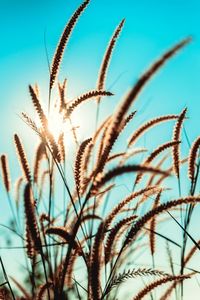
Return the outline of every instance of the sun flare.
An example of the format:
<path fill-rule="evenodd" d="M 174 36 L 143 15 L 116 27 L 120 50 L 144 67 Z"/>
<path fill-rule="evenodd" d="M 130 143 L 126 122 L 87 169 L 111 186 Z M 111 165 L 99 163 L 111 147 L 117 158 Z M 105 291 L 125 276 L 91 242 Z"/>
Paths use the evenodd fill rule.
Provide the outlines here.
<path fill-rule="evenodd" d="M 51 113 L 48 119 L 48 128 L 49 130 L 53 135 L 56 140 L 58 139 L 60 134 L 64 131 L 66 123 L 62 116 L 59 112 L 55 110 L 55 111 Z"/>

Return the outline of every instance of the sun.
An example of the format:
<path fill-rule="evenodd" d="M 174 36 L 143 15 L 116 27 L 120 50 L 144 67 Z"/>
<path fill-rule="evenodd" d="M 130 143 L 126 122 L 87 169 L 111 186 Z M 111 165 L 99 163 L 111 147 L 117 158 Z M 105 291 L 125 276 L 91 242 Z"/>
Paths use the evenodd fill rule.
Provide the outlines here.
<path fill-rule="evenodd" d="M 55 108 L 51 110 L 49 114 L 45 112 L 45 117 L 47 121 L 47 128 L 46 128 L 53 136 L 56 142 L 58 140 L 60 135 L 65 131 L 66 131 L 66 121 L 62 113 L 56 108 L 58 107 L 53 107 Z M 42 127 L 42 126 L 40 118 L 37 113 L 34 119 L 36 124 L 39 130 L 40 129 L 42 131 L 45 129 L 43 128 Z"/>
<path fill-rule="evenodd" d="M 48 118 L 48 128 L 49 130 L 53 135 L 57 141 L 60 135 L 64 131 L 66 123 L 64 119 L 63 120 L 63 115 L 56 110 L 51 112 Z"/>

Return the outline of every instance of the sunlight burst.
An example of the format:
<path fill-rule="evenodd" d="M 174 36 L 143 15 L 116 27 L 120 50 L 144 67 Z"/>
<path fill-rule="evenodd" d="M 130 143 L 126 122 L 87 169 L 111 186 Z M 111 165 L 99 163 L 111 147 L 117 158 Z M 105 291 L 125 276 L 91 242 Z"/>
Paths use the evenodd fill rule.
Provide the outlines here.
<path fill-rule="evenodd" d="M 53 135 L 56 140 L 58 139 L 60 134 L 64 131 L 66 122 L 64 121 L 62 116 L 59 112 L 55 110 L 55 111 L 51 113 L 48 119 L 48 128 L 49 130 Z"/>

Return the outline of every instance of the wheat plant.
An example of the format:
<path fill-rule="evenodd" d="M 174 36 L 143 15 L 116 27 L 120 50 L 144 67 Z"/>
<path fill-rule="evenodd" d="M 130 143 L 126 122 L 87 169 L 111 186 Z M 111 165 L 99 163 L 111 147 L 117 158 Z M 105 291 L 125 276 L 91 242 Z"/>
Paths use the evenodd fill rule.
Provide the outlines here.
<path fill-rule="evenodd" d="M 23 299 L 30 300 L 53 299 L 57 300 L 72 299 L 105 300 L 121 299 L 122 295 L 127 295 L 127 281 L 131 285 L 128 294 L 129 299 L 139 300 L 144 298 L 149 299 L 184 299 L 184 282 L 193 279 L 197 272 L 187 266 L 189 261 L 200 248 L 200 242 L 195 240 L 188 232 L 193 213 L 200 200 L 200 196 L 196 188 L 199 174 L 199 157 L 200 137 L 194 141 L 186 158 L 182 158 L 181 147 L 183 125 L 187 117 L 187 108 L 178 114 L 168 114 L 144 121 L 133 131 L 122 150 L 115 146 L 121 141 L 124 146 L 123 132 L 134 123 L 134 119 L 138 112 L 134 108 L 135 101 L 154 75 L 179 52 L 190 43 L 191 37 L 183 39 L 160 56 L 139 78 L 129 91 L 121 100 L 113 113 L 99 120 L 99 109 L 102 101 L 109 101 L 115 92 L 106 88 L 107 72 L 117 40 L 125 24 L 125 18 L 116 27 L 108 45 L 97 75 L 97 83 L 93 90 L 84 92 L 75 99 L 69 99 L 67 92 L 67 77 L 63 82 L 59 81 L 59 71 L 64 53 L 71 35 L 81 15 L 87 8 L 90 2 L 86 0 L 74 13 L 66 25 L 58 43 L 50 68 L 48 106 L 46 111 L 39 90 L 39 85 L 29 85 L 30 100 L 37 118 L 24 112 L 20 116 L 37 137 L 38 143 L 32 162 L 28 160 L 26 152 L 26 140 L 22 141 L 19 133 L 14 133 L 14 144 L 21 171 L 14 185 L 10 174 L 9 157 L 5 154 L 1 155 L 2 182 L 5 188 L 12 215 L 12 223 L 8 226 L 21 240 L 20 248 L 26 262 L 22 277 L 8 275 L 6 269 L 6 261 L 0 260 L 2 275 L 0 286 L 0 299 Z M 80 139 L 73 124 L 73 118 L 79 106 L 83 106 L 88 101 L 96 102 L 96 127 L 91 136 Z M 174 125 L 170 139 L 152 149 L 136 147 L 137 141 L 155 127 L 164 123 Z M 182 244 L 168 237 L 165 232 L 157 231 L 157 225 L 170 220 L 175 221 L 175 226 L 182 230 Z M 162 240 L 165 244 L 167 270 L 160 268 L 155 256 L 160 250 L 156 239 Z M 183 174 L 190 181 L 190 190 L 186 196 L 182 196 L 180 186 L 181 168 L 187 166 L 188 175 Z M 165 196 L 169 191 L 168 178 L 179 185 L 179 196 L 167 201 Z M 174 269 L 172 247 L 176 247 L 180 250 L 179 268 Z M 136 256 L 147 255 L 150 259 L 149 266 L 138 266 Z M 128 181 L 132 190 L 120 194 L 120 182 Z M 56 123 L 62 125 L 56 133 L 50 126 L 52 114 L 56 115 Z M 66 145 L 70 134 L 74 142 L 71 149 Z M 120 200 L 110 205 L 111 200 L 117 193 Z M 188 240 L 193 243 L 192 248 L 188 249 Z"/>

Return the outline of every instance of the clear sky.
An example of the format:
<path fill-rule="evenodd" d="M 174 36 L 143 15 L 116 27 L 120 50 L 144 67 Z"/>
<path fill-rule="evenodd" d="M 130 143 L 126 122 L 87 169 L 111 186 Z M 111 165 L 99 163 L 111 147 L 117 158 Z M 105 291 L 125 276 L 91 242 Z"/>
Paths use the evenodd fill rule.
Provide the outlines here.
<path fill-rule="evenodd" d="M 140 121 L 160 114 L 173 113 L 179 113 L 186 105 L 188 109 L 188 115 L 190 119 L 186 125 L 190 139 L 194 139 L 198 134 L 199 104 L 200 86 L 199 82 L 200 74 L 200 2 L 196 0 L 169 0 L 165 1 L 147 0 L 136 1 L 132 0 L 92 0 L 76 26 L 65 53 L 59 76 L 59 80 L 68 77 L 68 97 L 76 96 L 95 87 L 98 72 L 103 54 L 112 33 L 123 17 L 127 19 L 113 56 L 107 78 L 107 89 L 111 88 L 115 96 L 107 101 L 106 106 L 102 105 L 102 115 L 114 109 L 119 100 L 128 90 L 143 71 L 168 48 L 190 34 L 193 38 L 193 42 L 172 59 L 147 86 L 136 104 Z M 38 83 L 41 89 L 42 100 L 47 103 L 47 93 L 49 76 L 45 51 L 44 35 L 46 39 L 46 46 L 51 60 L 59 38 L 68 19 L 81 2 L 77 0 L 44 0 L 28 1 L 0 0 L 0 33 L 1 38 L 0 55 L 0 108 L 0 118 L 1 122 L 0 131 L 0 152 L 10 153 L 10 160 L 14 162 L 12 138 L 14 132 L 18 132 L 27 139 L 26 127 L 18 116 L 22 111 L 28 112 L 32 110 L 32 106 L 28 92 L 28 84 Z M 94 105 L 87 113 L 91 114 L 90 122 L 83 122 L 87 128 L 92 127 L 90 123 L 94 115 Z"/>
<path fill-rule="evenodd" d="M 98 71 L 104 51 L 113 31 L 122 19 L 126 17 L 126 22 L 113 56 L 108 74 L 107 85 L 115 95 L 108 105 L 102 107 L 102 113 L 108 113 L 107 109 L 114 110 L 118 101 L 128 90 L 143 71 L 160 55 L 175 43 L 188 36 L 193 36 L 193 42 L 184 49 L 166 65 L 145 89 L 136 105 L 140 121 L 161 114 L 178 113 L 187 105 L 189 119 L 186 126 L 189 138 L 192 140 L 199 134 L 200 94 L 200 0 L 194 0 L 122 0 L 91 0 L 90 4 L 80 19 L 73 33 L 65 53 L 59 76 L 60 80 L 68 77 L 69 83 L 68 95 L 72 97 L 95 87 Z M 45 50 L 44 35 L 46 39 L 46 46 L 51 60 L 60 35 L 68 19 L 81 2 L 77 0 L 19 0 L 0 0 L 0 122 L 0 153 L 9 153 L 11 165 L 15 167 L 14 146 L 12 140 L 13 133 L 18 132 L 27 139 L 23 142 L 30 151 L 34 141 L 30 132 L 26 133 L 26 125 L 22 123 L 18 115 L 22 111 L 32 111 L 28 88 L 28 84 L 39 83 L 44 102 L 47 102 L 47 93 L 49 76 Z M 90 117 L 84 121 L 88 129 L 90 126 Z M 92 108 L 87 113 L 94 117 Z M 162 131 L 157 132 L 162 135 Z M 170 137 L 170 133 L 166 132 Z"/>
<path fill-rule="evenodd" d="M 189 35 L 193 35 L 194 41 L 167 65 L 163 69 L 145 91 L 141 105 L 149 101 L 148 107 L 150 112 L 155 104 L 158 113 L 179 112 L 186 104 L 189 109 L 189 115 L 192 119 L 193 125 L 197 121 L 200 90 L 199 80 L 200 76 L 200 2 L 196 0 L 169 0 L 165 1 L 155 0 L 143 0 L 139 1 L 129 0 L 91 0 L 90 5 L 84 13 L 75 29 L 65 54 L 59 78 L 67 77 L 69 81 L 69 94 L 75 95 L 95 87 L 98 69 L 107 43 L 114 29 L 122 18 L 126 17 L 126 23 L 113 57 L 107 81 L 108 88 L 117 78 L 119 79 L 113 88 L 113 92 L 120 96 L 124 94 L 139 75 L 150 63 L 169 47 L 181 39 Z M 46 37 L 47 48 L 51 59 L 61 33 L 68 19 L 81 1 L 75 0 L 32 0 L 28 1 L 0 0 L 0 30 L 1 36 L 0 59 L 0 83 L 1 95 L 0 100 L 1 110 L 0 145 L 3 151 L 7 150 L 8 140 L 12 134 L 14 127 L 22 125 L 16 114 L 30 106 L 30 100 L 27 87 L 28 84 L 37 82 L 41 87 L 45 101 L 48 82 L 48 72 L 44 46 L 44 33 Z"/>

